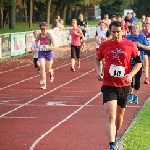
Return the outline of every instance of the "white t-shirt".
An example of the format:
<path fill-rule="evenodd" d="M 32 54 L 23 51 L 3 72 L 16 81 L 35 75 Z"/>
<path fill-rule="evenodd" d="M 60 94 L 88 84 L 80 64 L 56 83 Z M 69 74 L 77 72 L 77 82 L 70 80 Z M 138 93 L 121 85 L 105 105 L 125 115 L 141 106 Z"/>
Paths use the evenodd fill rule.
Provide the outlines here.
<path fill-rule="evenodd" d="M 32 45 L 31 49 L 33 52 L 36 48 L 36 41 L 35 41 L 31 43 L 33 44 Z M 38 58 L 38 52 L 36 52 L 33 54 L 33 58 Z"/>
<path fill-rule="evenodd" d="M 99 44 L 96 43 L 96 48 L 99 48 L 100 44 L 104 41 L 101 41 L 102 36 L 104 38 L 106 38 L 106 33 L 108 29 L 106 28 L 103 30 L 101 30 L 100 28 L 96 30 L 97 34 L 97 40 Z"/>
<path fill-rule="evenodd" d="M 107 21 L 108 25 L 112 24 L 111 23 L 111 20 L 109 18 Z"/>

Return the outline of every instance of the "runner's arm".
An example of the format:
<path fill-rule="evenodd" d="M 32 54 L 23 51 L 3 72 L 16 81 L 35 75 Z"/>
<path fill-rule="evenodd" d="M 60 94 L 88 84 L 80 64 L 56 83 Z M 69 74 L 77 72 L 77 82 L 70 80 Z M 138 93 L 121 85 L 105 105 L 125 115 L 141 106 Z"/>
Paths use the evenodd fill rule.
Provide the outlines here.
<path fill-rule="evenodd" d="M 140 69 L 142 66 L 142 62 L 140 56 L 137 56 L 133 58 L 133 59 L 135 63 L 135 65 L 132 70 L 129 74 L 133 77 Z"/>
<path fill-rule="evenodd" d="M 142 43 L 136 42 L 137 46 L 137 47 L 141 48 L 145 50 L 150 50 L 150 46 L 148 45 L 149 46 L 145 45 L 140 44 Z"/>
<path fill-rule="evenodd" d="M 36 38 L 36 48 L 38 48 L 38 45 L 40 33 L 39 33 Z"/>
<path fill-rule="evenodd" d="M 55 45 L 54 36 L 53 38 L 52 34 L 50 34 L 51 44 L 53 44 L 49 46 L 48 49 L 51 49 L 49 50 L 56 48 L 56 43 Z"/>
<path fill-rule="evenodd" d="M 103 67 L 100 62 L 100 60 L 101 62 L 103 58 L 101 58 L 96 55 L 95 58 L 95 67 L 97 74 L 101 74 L 100 70 L 102 70 L 102 66 Z"/>

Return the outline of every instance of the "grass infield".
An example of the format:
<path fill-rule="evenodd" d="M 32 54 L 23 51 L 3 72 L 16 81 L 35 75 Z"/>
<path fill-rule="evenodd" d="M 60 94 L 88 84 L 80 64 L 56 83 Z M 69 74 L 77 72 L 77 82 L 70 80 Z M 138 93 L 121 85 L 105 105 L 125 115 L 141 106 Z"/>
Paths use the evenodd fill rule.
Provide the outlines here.
<path fill-rule="evenodd" d="M 123 141 L 123 148 L 124 146 L 123 150 L 150 150 L 150 99 L 149 99 L 142 108 L 140 112 L 136 115 L 136 121 L 134 125 L 133 125 L 129 131 L 129 132 L 126 133 Z"/>

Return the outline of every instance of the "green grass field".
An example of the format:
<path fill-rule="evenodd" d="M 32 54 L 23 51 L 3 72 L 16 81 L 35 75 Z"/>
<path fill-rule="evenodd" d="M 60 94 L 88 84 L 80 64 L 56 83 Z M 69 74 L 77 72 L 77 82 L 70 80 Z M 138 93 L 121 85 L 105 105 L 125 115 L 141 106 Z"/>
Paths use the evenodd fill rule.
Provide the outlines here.
<path fill-rule="evenodd" d="M 29 28 L 29 23 L 25 22 L 20 22 L 16 23 L 16 29 L 9 29 L 7 24 L 4 29 L 0 29 L 0 34 L 11 33 L 20 32 L 24 32 L 36 30 L 39 30 L 39 23 L 41 22 L 37 22 L 32 24 L 32 28 Z M 99 21 L 91 20 L 87 22 L 89 23 L 87 24 L 91 25 L 95 25 L 96 26 L 98 22 Z M 49 26 L 50 30 L 52 27 L 51 23 Z M 65 25 L 65 27 L 70 27 L 70 25 Z"/>
<path fill-rule="evenodd" d="M 149 99 L 143 107 L 142 110 L 138 113 L 136 117 L 137 117 L 136 123 L 132 126 L 130 131 L 125 135 L 123 143 L 124 145 L 124 149 L 122 150 L 150 150 L 150 101 Z"/>

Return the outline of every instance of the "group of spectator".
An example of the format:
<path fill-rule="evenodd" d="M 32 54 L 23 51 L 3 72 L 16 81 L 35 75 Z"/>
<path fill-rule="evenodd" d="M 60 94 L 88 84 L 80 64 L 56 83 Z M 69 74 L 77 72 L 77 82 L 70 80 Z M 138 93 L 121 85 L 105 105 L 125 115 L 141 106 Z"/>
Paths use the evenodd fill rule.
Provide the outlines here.
<path fill-rule="evenodd" d="M 59 17 L 61 16 L 56 16 L 56 17 L 53 22 L 52 27 L 53 29 L 57 29 L 64 30 L 64 20 Z"/>

